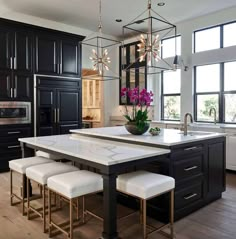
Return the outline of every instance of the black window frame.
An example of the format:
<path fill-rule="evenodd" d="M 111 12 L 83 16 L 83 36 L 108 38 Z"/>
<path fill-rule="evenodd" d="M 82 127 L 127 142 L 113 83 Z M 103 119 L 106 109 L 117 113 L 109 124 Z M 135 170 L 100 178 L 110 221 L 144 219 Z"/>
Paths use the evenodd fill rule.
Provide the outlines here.
<path fill-rule="evenodd" d="M 218 94 L 219 96 L 218 104 L 219 114 L 219 120 L 216 122 L 218 123 L 231 124 L 235 124 L 235 122 L 229 122 L 225 121 L 225 95 L 230 94 L 235 94 L 236 96 L 236 90 L 229 91 L 225 91 L 224 86 L 225 79 L 224 78 L 225 64 L 228 63 L 232 62 L 236 62 L 236 60 L 232 60 L 230 61 L 222 62 L 207 64 L 194 66 L 194 121 L 198 122 L 207 123 L 214 123 L 214 121 L 202 121 L 198 120 L 197 115 L 197 96 L 200 95 L 205 95 Z M 197 93 L 196 90 L 196 85 L 197 81 L 196 76 L 196 68 L 200 66 L 210 65 L 214 65 L 215 64 L 219 64 L 220 68 L 220 86 L 219 91 L 209 92 L 203 92 Z"/>
<path fill-rule="evenodd" d="M 224 41 L 223 43 L 224 38 L 224 34 L 223 30 L 225 25 L 230 25 L 228 24 L 236 23 L 235 19 L 234 21 L 226 22 L 228 23 L 219 24 L 212 26 L 196 30 L 195 30 L 193 34 L 194 34 L 193 49 L 193 53 L 200 53 L 198 52 L 196 52 L 196 33 L 199 32 L 207 30 L 218 27 L 220 27 L 220 47 L 215 49 L 211 49 L 211 50 L 215 50 L 219 49 L 224 48 Z M 204 50 L 206 51 L 200 51 L 200 52 L 204 52 L 209 50 Z"/>
<path fill-rule="evenodd" d="M 164 73 L 162 70 L 161 75 L 161 120 L 166 121 L 180 122 L 181 118 L 181 116 L 180 114 L 180 118 L 175 120 L 176 119 L 166 119 L 164 114 L 164 98 L 168 96 L 180 96 L 180 100 L 181 98 L 181 90 L 180 88 L 180 93 L 172 93 L 164 94 Z M 180 112 L 181 114 L 181 109 L 180 108 Z M 180 80 L 181 82 L 181 77 Z M 180 70 L 181 72 L 181 69 Z"/>

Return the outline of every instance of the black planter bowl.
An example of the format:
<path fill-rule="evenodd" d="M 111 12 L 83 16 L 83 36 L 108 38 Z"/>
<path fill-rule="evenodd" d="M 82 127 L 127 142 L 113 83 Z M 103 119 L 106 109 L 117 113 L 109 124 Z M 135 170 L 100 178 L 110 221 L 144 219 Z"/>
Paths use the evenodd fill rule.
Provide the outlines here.
<path fill-rule="evenodd" d="M 144 127 L 143 127 L 141 131 L 138 127 L 137 128 L 136 122 L 127 122 L 125 125 L 126 130 L 130 133 L 134 135 L 141 135 L 148 131 L 148 130 L 150 126 L 149 122 L 148 124 L 147 122 Z"/>

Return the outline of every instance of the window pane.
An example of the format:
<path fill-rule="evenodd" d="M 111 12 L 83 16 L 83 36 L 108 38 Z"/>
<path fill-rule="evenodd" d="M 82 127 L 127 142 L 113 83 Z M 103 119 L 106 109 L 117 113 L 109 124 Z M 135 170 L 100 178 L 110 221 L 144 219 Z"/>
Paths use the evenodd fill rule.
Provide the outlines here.
<path fill-rule="evenodd" d="M 141 69 L 140 67 L 139 72 L 139 88 L 140 90 L 145 88 L 145 69 Z"/>
<path fill-rule="evenodd" d="M 209 113 L 211 108 L 215 108 L 216 110 L 216 116 L 217 122 L 219 119 L 219 98 L 218 94 L 213 94 L 211 95 L 198 95 L 197 98 L 197 121 L 209 121 L 213 122 L 214 120 L 214 116 L 209 116 Z"/>
<path fill-rule="evenodd" d="M 130 48 L 130 63 L 134 63 L 135 61 L 135 45 L 131 45 Z"/>
<path fill-rule="evenodd" d="M 180 93 L 181 76 L 181 72 L 179 68 L 178 70 L 174 71 L 166 72 L 163 73 L 163 94 L 171 94 Z"/>
<path fill-rule="evenodd" d="M 167 120 L 179 120 L 180 118 L 180 96 L 164 96 L 164 119 Z"/>
<path fill-rule="evenodd" d="M 216 27 L 212 28 L 195 32 L 195 52 L 197 52 L 209 50 L 216 49 L 220 48 L 220 27 Z"/>
<path fill-rule="evenodd" d="M 136 84 L 135 86 L 135 72 L 131 71 L 129 72 L 130 74 L 130 89 L 131 89 L 135 88 Z"/>
<path fill-rule="evenodd" d="M 224 25 L 223 32 L 224 32 L 223 36 L 224 46 L 225 47 L 236 45 L 236 23 L 234 23 L 230 24 Z"/>
<path fill-rule="evenodd" d="M 226 94 L 225 97 L 225 122 L 234 122 L 235 124 L 236 120 L 236 103 L 235 105 L 236 99 L 236 94 Z"/>
<path fill-rule="evenodd" d="M 174 57 L 177 53 L 177 55 L 181 55 L 181 37 L 179 36 L 177 37 L 176 38 L 176 53 L 175 50 L 175 37 L 170 38 L 168 39 L 162 40 L 162 58 Z"/>
<path fill-rule="evenodd" d="M 126 88 L 126 84 L 127 74 L 125 71 L 122 71 L 121 87 L 121 89 L 124 88 Z M 126 97 L 122 96 L 124 97 L 121 97 L 121 103 L 126 103 L 127 100 Z"/>
<path fill-rule="evenodd" d="M 235 76 L 236 62 L 229 62 L 224 64 L 224 89 L 225 91 L 229 91 L 236 90 L 236 83 Z"/>
<path fill-rule="evenodd" d="M 196 67 L 196 92 L 214 92 L 219 91 L 220 87 L 220 65 L 218 64 L 212 64 L 214 65 L 210 65 L 200 66 Z"/>

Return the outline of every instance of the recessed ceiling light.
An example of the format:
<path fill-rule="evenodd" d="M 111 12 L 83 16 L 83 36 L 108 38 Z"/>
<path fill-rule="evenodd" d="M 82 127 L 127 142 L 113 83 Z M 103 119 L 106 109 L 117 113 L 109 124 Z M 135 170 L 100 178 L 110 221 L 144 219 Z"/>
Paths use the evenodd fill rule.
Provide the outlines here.
<path fill-rule="evenodd" d="M 157 3 L 157 5 L 163 7 L 161 6 L 165 6 L 165 3 L 164 2 L 161 2 Z"/>
<path fill-rule="evenodd" d="M 122 19 L 117 19 L 114 21 L 118 22 L 122 22 Z"/>

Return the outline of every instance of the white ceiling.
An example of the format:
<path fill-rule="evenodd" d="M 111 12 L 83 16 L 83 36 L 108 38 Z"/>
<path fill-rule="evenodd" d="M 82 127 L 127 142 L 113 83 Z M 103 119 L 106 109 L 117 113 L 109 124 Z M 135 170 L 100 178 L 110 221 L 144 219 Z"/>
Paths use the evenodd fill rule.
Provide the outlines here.
<path fill-rule="evenodd" d="M 68 24 L 95 31 L 97 30 L 98 18 L 98 6 L 99 0 L 0 0 L 0 4 L 1 8 L 6 8 L 18 12 Z M 179 22 L 204 15 L 227 8 L 234 6 L 236 6 L 236 0 L 152 0 L 152 8 L 158 13 L 170 22 L 175 24 Z M 102 0 L 102 12 L 103 32 L 111 35 L 118 36 L 122 34 L 122 26 L 130 22 L 147 8 L 147 0 Z M 158 7 L 157 2 L 164 2 L 167 4 L 163 7 Z M 118 23 L 114 21 L 119 18 L 124 22 Z"/>

